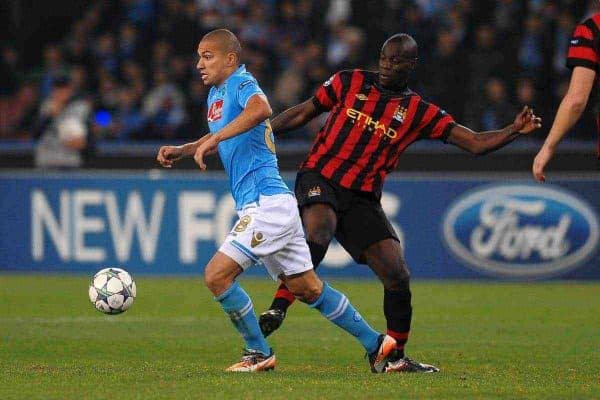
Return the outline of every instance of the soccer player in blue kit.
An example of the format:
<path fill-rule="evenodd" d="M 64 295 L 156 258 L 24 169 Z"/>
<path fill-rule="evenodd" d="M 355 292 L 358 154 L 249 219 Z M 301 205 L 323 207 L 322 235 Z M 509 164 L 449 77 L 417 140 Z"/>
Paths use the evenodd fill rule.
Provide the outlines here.
<path fill-rule="evenodd" d="M 368 353 L 372 372 L 385 372 L 389 356 L 396 345 L 395 339 L 377 332 L 367 324 L 345 296 L 318 278 L 314 271 L 300 218 L 296 199 L 279 174 L 273 136 L 268 119 L 272 111 L 267 99 L 254 78 L 240 62 L 241 45 L 235 35 L 228 30 L 218 29 L 206 34 L 199 43 L 197 68 L 205 85 L 211 86 L 208 98 L 208 120 L 210 133 L 193 142 L 180 146 L 162 146 L 156 158 L 163 167 L 171 167 L 176 160 L 192 155 L 201 169 L 205 170 L 204 156 L 218 151 L 228 176 L 239 219 L 219 249 L 206 266 L 204 279 L 207 286 L 244 339 L 245 347 L 241 361 L 230 366 L 226 371 L 243 372 L 257 372 L 275 368 L 275 355 L 261 332 L 250 298 L 235 278 L 253 264 L 262 263 L 274 279 L 281 279 L 296 297 L 318 311 L 326 318 L 358 339 Z"/>

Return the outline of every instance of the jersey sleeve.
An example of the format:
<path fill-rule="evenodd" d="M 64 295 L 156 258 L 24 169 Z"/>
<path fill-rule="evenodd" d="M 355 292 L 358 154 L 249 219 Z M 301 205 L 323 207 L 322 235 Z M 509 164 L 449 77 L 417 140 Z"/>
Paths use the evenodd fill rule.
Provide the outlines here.
<path fill-rule="evenodd" d="M 419 137 L 423 139 L 440 139 L 445 142 L 446 142 L 451 130 L 456 124 L 456 123 L 453 117 L 445 111 L 437 106 L 423 101 L 423 105 L 425 108 L 422 119 L 419 124 L 420 132 Z"/>
<path fill-rule="evenodd" d="M 342 100 L 343 79 L 342 75 L 347 71 L 342 71 L 334 74 L 318 88 L 313 98 L 313 102 L 317 108 L 323 111 L 329 111 L 337 104 Z"/>
<path fill-rule="evenodd" d="M 598 48 L 600 41 L 600 30 L 593 19 L 589 19 L 577 26 L 571 38 L 567 56 L 567 67 L 572 69 L 579 66 L 591 69 L 600 73 L 600 51 Z"/>
<path fill-rule="evenodd" d="M 237 94 L 237 100 L 240 107 L 245 108 L 249 99 L 256 94 L 265 94 L 259 86 L 255 79 L 246 79 L 238 83 Z"/>

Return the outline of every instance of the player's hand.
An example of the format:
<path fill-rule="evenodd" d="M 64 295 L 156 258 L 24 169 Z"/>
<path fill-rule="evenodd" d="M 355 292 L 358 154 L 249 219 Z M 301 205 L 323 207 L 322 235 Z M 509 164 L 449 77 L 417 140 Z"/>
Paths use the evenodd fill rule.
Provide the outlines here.
<path fill-rule="evenodd" d="M 534 159 L 532 170 L 533 175 L 536 180 L 540 182 L 545 182 L 545 178 L 544 171 L 546 166 L 552 157 L 554 153 L 554 151 L 547 147 L 543 146 L 538 153 Z"/>
<path fill-rule="evenodd" d="M 513 126 L 515 130 L 522 134 L 528 134 L 537 129 L 541 128 L 542 124 L 542 120 L 533 113 L 533 109 L 526 105 L 521 112 L 517 115 L 513 123 Z"/>
<path fill-rule="evenodd" d="M 204 161 L 204 158 L 209 155 L 216 153 L 217 151 L 219 141 L 215 135 L 212 135 L 198 147 L 194 155 L 194 160 L 202 171 L 206 170 L 206 165 Z"/>
<path fill-rule="evenodd" d="M 161 165 L 166 168 L 171 168 L 175 161 L 180 160 L 183 156 L 183 151 L 182 147 L 178 146 L 162 146 L 159 150 L 157 156 L 157 160 Z"/>

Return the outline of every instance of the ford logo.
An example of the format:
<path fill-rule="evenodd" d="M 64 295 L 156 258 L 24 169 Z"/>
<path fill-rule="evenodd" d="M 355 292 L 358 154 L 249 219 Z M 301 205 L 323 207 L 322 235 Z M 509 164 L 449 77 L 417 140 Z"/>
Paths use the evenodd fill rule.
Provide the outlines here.
<path fill-rule="evenodd" d="M 599 225 L 593 209 L 585 202 L 568 191 L 549 185 L 514 185 L 494 186 L 472 191 L 455 202 L 444 217 L 443 236 L 451 252 L 468 266 L 483 273 L 507 278 L 536 279 L 557 275 L 573 268 L 585 261 L 594 253 L 599 237 Z"/>

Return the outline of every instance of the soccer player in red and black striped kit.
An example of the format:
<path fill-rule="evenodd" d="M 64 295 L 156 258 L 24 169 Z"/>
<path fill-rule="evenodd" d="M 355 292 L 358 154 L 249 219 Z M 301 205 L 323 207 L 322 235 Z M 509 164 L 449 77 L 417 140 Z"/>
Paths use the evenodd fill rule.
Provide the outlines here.
<path fill-rule="evenodd" d="M 307 159 L 302 164 L 296 180 L 295 190 L 314 267 L 318 266 L 324 257 L 330 242 L 334 236 L 357 263 L 366 263 L 384 284 L 384 312 L 387 322 L 387 333 L 398 341 L 397 355 L 386 371 L 419 372 L 437 372 L 437 367 L 412 361 L 404 355 L 404 345 L 408 338 L 412 316 L 411 293 L 409 286 L 409 273 L 398 238 L 380 204 L 382 189 L 387 174 L 396 167 L 400 155 L 408 145 L 420 139 L 440 139 L 479 155 L 500 148 L 515 139 L 521 134 L 528 133 L 541 126 L 541 122 L 527 106 L 518 114 L 514 122 L 501 130 L 477 133 L 456 123 L 451 116 L 438 107 L 425 101 L 407 87 L 409 77 L 417 63 L 417 45 L 413 38 L 405 34 L 391 36 L 383 45 L 379 61 L 379 72 L 359 70 L 342 71 L 335 74 L 318 89 L 314 97 L 280 114 L 271 121 L 274 132 L 279 134 L 300 127 L 321 113 L 329 111 L 329 117 L 319 133 Z M 280 326 L 294 298 L 285 286 L 281 285 L 269 310 L 260 316 L 261 328 L 266 337 Z"/>
<path fill-rule="evenodd" d="M 567 57 L 567 66 L 573 70 L 568 90 L 560 105 L 553 124 L 543 146 L 535 157 L 532 169 L 535 179 L 541 182 L 545 181 L 544 169 L 553 156 L 558 143 L 575 124 L 582 115 L 594 88 L 598 94 L 600 66 L 600 13 L 597 13 L 577 26 L 570 41 Z M 599 138 L 597 154 L 600 160 L 600 109 L 596 120 Z"/>

